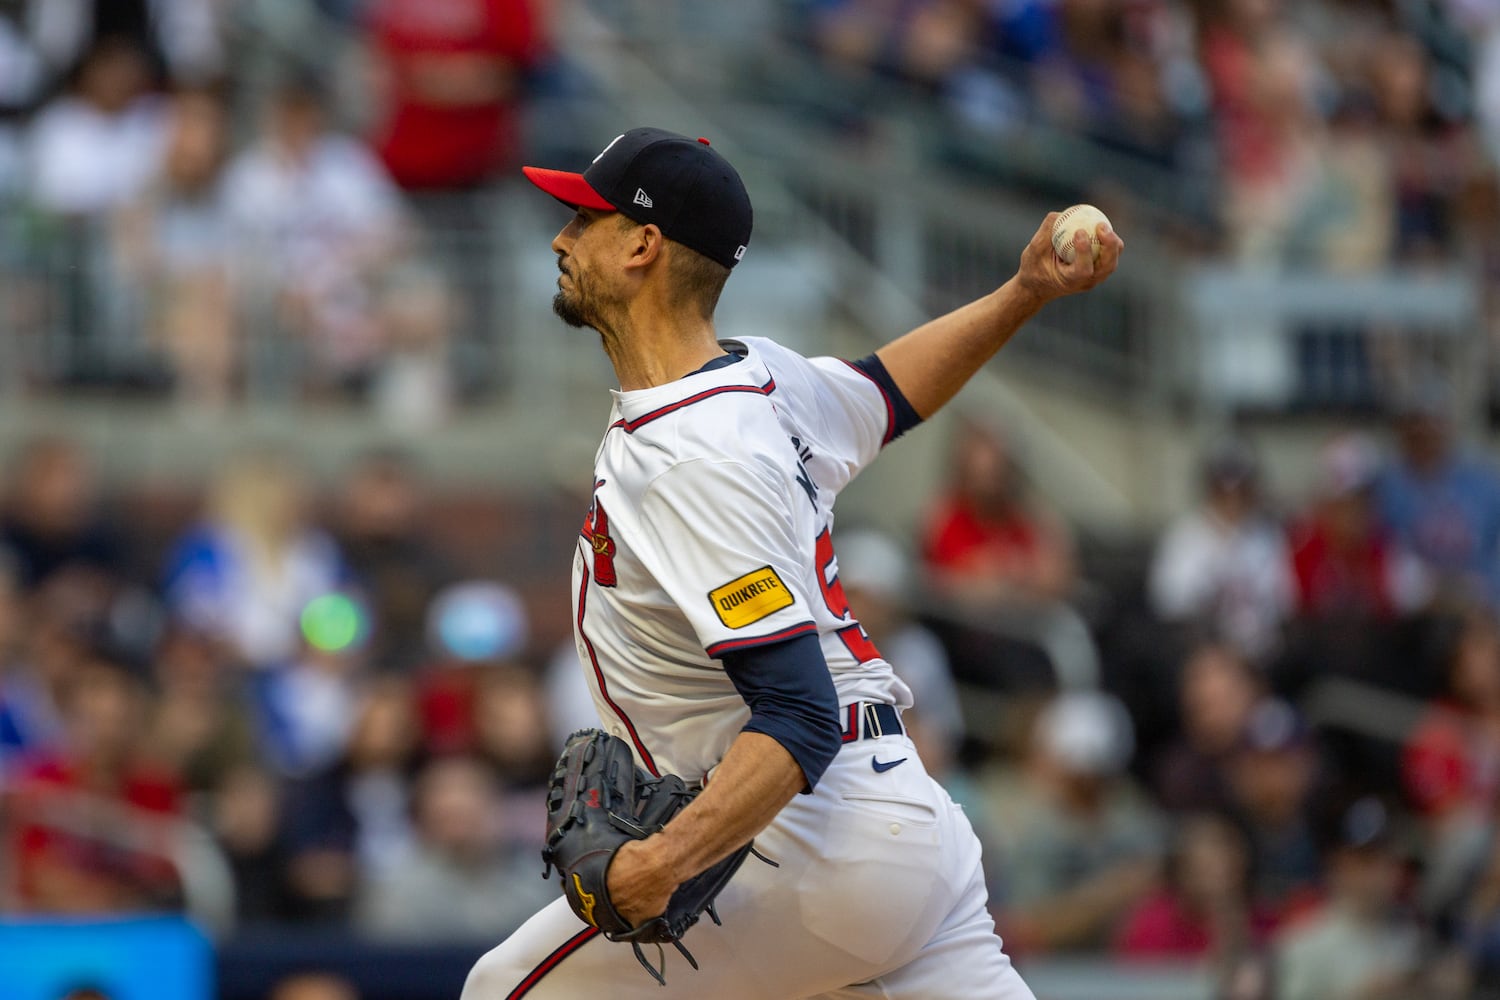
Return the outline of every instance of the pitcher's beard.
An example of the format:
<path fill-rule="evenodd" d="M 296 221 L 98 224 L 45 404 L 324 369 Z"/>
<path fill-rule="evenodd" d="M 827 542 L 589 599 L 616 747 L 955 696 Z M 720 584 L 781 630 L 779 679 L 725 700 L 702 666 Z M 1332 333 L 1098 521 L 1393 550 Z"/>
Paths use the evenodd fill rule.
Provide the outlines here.
<path fill-rule="evenodd" d="M 589 325 L 577 299 L 560 290 L 555 294 L 552 304 L 553 311 L 564 323 L 576 328 L 581 328 Z"/>

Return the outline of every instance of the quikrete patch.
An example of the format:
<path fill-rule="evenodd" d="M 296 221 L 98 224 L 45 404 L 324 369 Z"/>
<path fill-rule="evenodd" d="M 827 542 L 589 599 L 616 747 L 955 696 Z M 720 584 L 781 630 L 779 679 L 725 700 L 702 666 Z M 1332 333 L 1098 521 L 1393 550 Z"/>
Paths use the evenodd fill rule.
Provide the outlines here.
<path fill-rule="evenodd" d="M 746 574 L 710 592 L 709 597 L 720 620 L 731 629 L 742 628 L 794 603 L 794 598 L 771 567 L 767 566 Z"/>

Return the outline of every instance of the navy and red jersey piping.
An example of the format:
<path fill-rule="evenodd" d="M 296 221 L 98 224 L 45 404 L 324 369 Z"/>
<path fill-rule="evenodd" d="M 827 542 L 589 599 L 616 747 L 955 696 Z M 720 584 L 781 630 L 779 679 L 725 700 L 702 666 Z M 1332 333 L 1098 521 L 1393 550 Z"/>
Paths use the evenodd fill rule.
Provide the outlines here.
<path fill-rule="evenodd" d="M 506 1000 L 521 1000 L 550 972 L 564 960 L 602 932 L 596 927 L 587 927 L 570 938 L 541 961 L 507 996 Z"/>
<path fill-rule="evenodd" d="M 783 642 L 793 637 L 818 630 L 816 624 L 810 620 L 764 635 L 739 638 L 721 641 L 706 648 L 707 654 L 713 658 L 720 658 L 724 653 L 740 651 L 767 644 Z"/>
<path fill-rule="evenodd" d="M 582 577 L 578 601 L 577 626 L 579 636 L 585 647 L 603 699 L 624 724 L 644 766 L 655 776 L 661 776 L 652 756 L 641 739 L 634 724 L 627 714 L 611 697 L 595 649 L 585 630 L 584 621 L 588 587 L 591 577 L 587 565 L 582 568 Z"/>
<path fill-rule="evenodd" d="M 727 385 L 707 389 L 649 412 L 634 420 L 620 419 L 610 425 L 610 429 L 622 429 L 627 433 L 633 433 L 641 427 L 650 422 L 693 404 L 723 393 L 739 392 L 769 395 L 775 391 L 775 380 L 772 378 L 761 386 L 747 385 Z"/>
<path fill-rule="evenodd" d="M 921 423 L 922 419 L 898 387 L 878 356 L 873 353 L 856 361 L 844 360 L 846 364 L 870 380 L 881 392 L 887 411 L 887 429 L 882 441 L 883 447 Z"/>

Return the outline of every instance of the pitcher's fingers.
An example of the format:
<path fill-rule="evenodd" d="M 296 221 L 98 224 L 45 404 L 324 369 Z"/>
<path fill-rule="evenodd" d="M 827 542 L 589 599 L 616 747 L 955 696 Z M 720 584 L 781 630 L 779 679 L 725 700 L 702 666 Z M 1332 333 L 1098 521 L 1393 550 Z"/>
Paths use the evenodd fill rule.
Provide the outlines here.
<path fill-rule="evenodd" d="M 1086 230 L 1079 228 L 1073 235 L 1072 241 L 1074 252 L 1072 262 L 1065 265 L 1066 272 L 1070 279 L 1077 278 L 1086 280 L 1092 277 L 1096 266 L 1093 254 L 1092 239 Z"/>
<path fill-rule="evenodd" d="M 1102 276 L 1106 276 L 1115 270 L 1124 247 L 1124 241 L 1109 227 L 1102 223 L 1097 227 L 1100 241 L 1100 255 L 1095 267 L 1095 273 Z"/>

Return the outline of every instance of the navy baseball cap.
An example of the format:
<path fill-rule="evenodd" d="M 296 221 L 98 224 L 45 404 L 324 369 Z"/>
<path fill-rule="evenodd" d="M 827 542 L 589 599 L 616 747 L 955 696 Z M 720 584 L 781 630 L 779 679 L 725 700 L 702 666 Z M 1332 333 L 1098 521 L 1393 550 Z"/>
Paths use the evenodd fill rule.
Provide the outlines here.
<path fill-rule="evenodd" d="M 653 223 L 668 237 L 731 269 L 742 258 L 749 241 L 753 222 L 750 198 L 737 172 L 703 137 L 695 140 L 659 128 L 636 128 L 615 138 L 582 174 L 529 166 L 523 167 L 523 173 L 535 185 L 571 207 L 620 212 L 639 223 Z"/>

